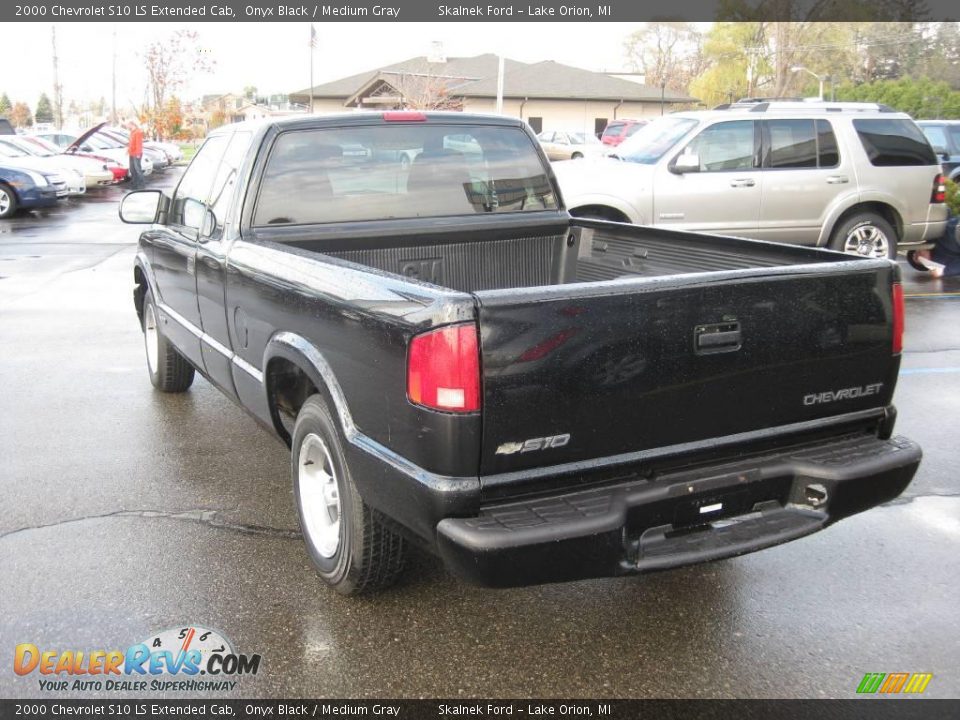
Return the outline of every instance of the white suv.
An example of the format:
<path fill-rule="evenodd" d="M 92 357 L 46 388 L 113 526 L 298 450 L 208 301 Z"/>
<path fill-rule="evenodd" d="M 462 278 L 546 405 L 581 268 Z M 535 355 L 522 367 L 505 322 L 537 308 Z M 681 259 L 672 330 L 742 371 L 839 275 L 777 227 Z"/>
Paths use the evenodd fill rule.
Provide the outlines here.
<path fill-rule="evenodd" d="M 895 252 L 936 240 L 944 231 L 947 214 L 940 163 L 927 140 L 909 116 L 873 103 L 793 102 L 744 102 L 711 111 L 678 112 L 649 123 L 604 159 L 553 164 L 566 205 L 573 215 L 833 248 L 870 257 L 895 257 Z"/>

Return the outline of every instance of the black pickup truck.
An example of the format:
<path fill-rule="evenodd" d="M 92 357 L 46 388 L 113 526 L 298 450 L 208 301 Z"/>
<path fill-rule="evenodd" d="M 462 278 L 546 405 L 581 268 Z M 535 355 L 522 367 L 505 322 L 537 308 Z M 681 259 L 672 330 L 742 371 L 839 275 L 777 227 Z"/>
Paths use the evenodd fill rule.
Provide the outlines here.
<path fill-rule="evenodd" d="M 645 572 L 743 554 L 803 536 L 901 494 L 921 462 L 919 446 L 893 434 L 904 304 L 896 264 L 814 249 L 572 218 L 566 213 L 548 162 L 526 124 L 509 118 L 404 111 L 301 118 L 220 128 L 207 138 L 171 196 L 147 190 L 125 196 L 120 218 L 146 224 L 136 257 L 134 302 L 144 331 L 150 379 L 161 392 L 185 392 L 198 371 L 290 447 L 293 488 L 307 549 L 325 581 L 344 594 L 384 587 L 400 573 L 408 542 L 437 551 L 449 569 L 477 583 L 505 586 Z"/>

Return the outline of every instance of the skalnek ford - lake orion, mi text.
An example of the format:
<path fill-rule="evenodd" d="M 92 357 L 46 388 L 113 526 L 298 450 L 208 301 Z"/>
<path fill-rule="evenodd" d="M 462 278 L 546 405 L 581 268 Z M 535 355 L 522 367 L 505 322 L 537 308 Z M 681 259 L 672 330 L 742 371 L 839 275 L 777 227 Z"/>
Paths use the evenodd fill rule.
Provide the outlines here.
<path fill-rule="evenodd" d="M 519 16 L 542 17 L 581 17 L 588 18 L 612 16 L 612 5 L 569 5 L 553 6 L 528 4 L 524 5 L 449 5 L 443 4 L 438 6 L 438 17 L 510 17 Z"/>

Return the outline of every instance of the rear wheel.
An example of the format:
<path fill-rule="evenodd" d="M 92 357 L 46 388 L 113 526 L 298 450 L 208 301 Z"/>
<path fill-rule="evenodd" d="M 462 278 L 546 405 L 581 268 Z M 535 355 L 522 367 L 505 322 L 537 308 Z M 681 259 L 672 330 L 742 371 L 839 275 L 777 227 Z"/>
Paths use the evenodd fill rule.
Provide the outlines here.
<path fill-rule="evenodd" d="M 10 187 L 0 182 L 0 219 L 8 218 L 14 215 L 18 207 L 16 195 Z"/>
<path fill-rule="evenodd" d="M 380 590 L 394 583 L 403 569 L 406 550 L 404 539 L 386 525 L 382 516 L 363 501 L 354 483 L 344 455 L 339 431 L 326 404 L 319 394 L 307 399 L 298 414 L 291 445 L 291 471 L 300 525 L 308 552 L 322 579 L 339 593 L 349 595 Z"/>
<path fill-rule="evenodd" d="M 571 155 L 571 159 L 575 160 L 583 158 L 583 154 L 579 152 L 575 152 Z"/>
<path fill-rule="evenodd" d="M 144 299 L 142 323 L 149 376 L 154 387 L 163 392 L 172 393 L 185 392 L 191 385 L 195 376 L 195 369 L 173 346 L 163 334 L 159 322 L 159 315 L 150 291 L 147 291 Z"/>
<path fill-rule="evenodd" d="M 877 214 L 869 212 L 862 212 L 850 216 L 836 227 L 831 237 L 830 248 L 863 257 L 895 259 L 898 238 L 895 230 L 887 220 Z"/>

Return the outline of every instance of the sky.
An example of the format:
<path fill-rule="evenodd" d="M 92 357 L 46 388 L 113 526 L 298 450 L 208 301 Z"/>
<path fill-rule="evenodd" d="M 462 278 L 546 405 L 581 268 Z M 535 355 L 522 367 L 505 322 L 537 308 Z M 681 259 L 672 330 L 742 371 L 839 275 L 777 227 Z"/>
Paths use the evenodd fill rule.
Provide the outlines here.
<path fill-rule="evenodd" d="M 250 84 L 258 88 L 258 94 L 295 92 L 309 87 L 309 23 L 112 23 L 62 23 L 0 23 L 0 44 L 7 58 L 24 58 L 20 73 L 9 67 L 0 76 L 0 93 L 6 92 L 13 102 L 25 101 L 34 109 L 41 91 L 53 96 L 52 27 L 56 29 L 60 74 L 65 100 L 87 101 L 104 97 L 109 107 L 111 96 L 111 67 L 116 34 L 117 70 L 117 109 L 121 113 L 146 99 L 142 52 L 151 41 L 164 38 L 177 29 L 188 28 L 198 32 L 200 47 L 209 52 L 217 67 L 211 75 L 196 75 L 179 95 L 186 100 L 206 94 L 238 92 Z M 620 71 L 628 69 L 623 47 L 625 39 L 642 25 L 635 23 L 355 23 L 316 23 L 319 44 L 314 53 L 314 84 L 318 84 L 430 52 L 432 42 L 441 41 L 447 56 L 468 56 L 490 52 L 527 62 L 552 60 L 593 70 Z"/>

